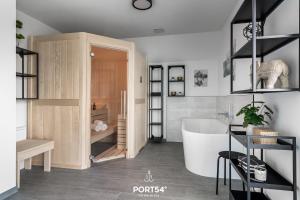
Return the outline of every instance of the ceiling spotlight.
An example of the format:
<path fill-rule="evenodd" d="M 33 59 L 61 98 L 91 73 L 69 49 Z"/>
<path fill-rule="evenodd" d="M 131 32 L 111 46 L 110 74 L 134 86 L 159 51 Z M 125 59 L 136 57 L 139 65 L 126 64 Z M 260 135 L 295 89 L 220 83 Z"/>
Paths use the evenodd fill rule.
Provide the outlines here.
<path fill-rule="evenodd" d="M 151 8 L 152 6 L 152 0 L 132 0 L 132 3 L 133 7 L 139 10 L 147 10 Z"/>

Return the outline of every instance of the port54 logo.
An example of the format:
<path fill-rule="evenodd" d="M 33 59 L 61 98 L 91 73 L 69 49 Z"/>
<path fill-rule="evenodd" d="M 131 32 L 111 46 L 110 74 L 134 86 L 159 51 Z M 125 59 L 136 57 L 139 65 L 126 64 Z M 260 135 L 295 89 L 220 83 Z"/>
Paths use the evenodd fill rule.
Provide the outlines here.
<path fill-rule="evenodd" d="M 154 180 L 150 171 L 149 169 L 146 175 L 145 174 L 144 182 L 148 184 L 147 185 L 133 186 L 133 193 L 135 193 L 139 195 L 137 196 L 144 197 L 155 197 L 155 198 L 159 197 L 160 194 L 165 192 L 167 190 L 167 186 L 162 186 L 154 185 L 150 184 L 154 182 Z"/>

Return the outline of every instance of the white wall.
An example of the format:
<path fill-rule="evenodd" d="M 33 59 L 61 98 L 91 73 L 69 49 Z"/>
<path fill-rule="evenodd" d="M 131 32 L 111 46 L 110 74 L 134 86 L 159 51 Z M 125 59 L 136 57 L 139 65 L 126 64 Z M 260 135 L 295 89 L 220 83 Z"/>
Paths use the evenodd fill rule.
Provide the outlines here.
<path fill-rule="evenodd" d="M 294 93 L 265 94 L 257 97 L 257 98 L 262 99 L 267 103 L 274 107 L 276 114 L 274 118 L 272 127 L 282 135 L 294 136 L 297 137 L 298 143 L 297 151 L 298 173 L 297 181 L 299 186 L 300 178 L 299 174 L 300 154 L 299 150 L 300 134 L 299 120 L 300 106 L 300 95 L 299 91 Z M 299 18 L 298 14 L 299 10 L 299 1 L 293 0 L 286 0 L 268 19 L 265 28 L 265 34 L 274 34 L 299 33 Z M 266 60 L 277 58 L 283 59 L 288 63 L 290 70 L 290 84 L 293 86 L 297 86 L 295 82 L 291 79 L 297 79 L 299 74 L 297 69 L 299 66 L 298 55 L 298 41 L 278 51 L 277 51 L 266 57 Z M 278 151 L 267 151 L 266 156 L 267 162 L 291 181 L 292 179 L 292 160 L 291 153 Z M 242 2 L 242 0 L 240 0 L 232 15 L 224 26 L 223 33 L 226 39 L 224 39 L 222 59 L 224 60 L 230 48 L 230 21 Z M 219 94 L 224 95 L 228 95 L 230 92 L 230 84 L 229 76 L 224 78 L 220 75 L 224 72 L 220 67 L 219 76 Z M 292 199 L 292 193 L 288 192 L 271 190 L 267 190 L 268 195 L 275 200 Z M 238 45 L 237 46 L 241 45 L 243 40 L 241 33 L 235 32 Z M 240 66 L 247 70 L 246 68 L 250 63 L 239 63 Z M 241 102 L 236 102 L 229 100 L 229 103 L 233 103 L 236 105 Z M 244 101 L 248 101 L 252 98 L 243 97 Z M 235 101 L 240 98 L 238 96 L 234 96 Z M 245 76 L 248 72 L 244 71 Z M 298 197 L 300 194 L 298 188 Z M 246 78 L 244 75 L 244 81 Z"/>
<path fill-rule="evenodd" d="M 221 32 L 209 32 L 205 33 L 161 36 L 134 38 L 127 38 L 127 40 L 135 42 L 136 46 L 147 56 L 149 64 L 162 64 L 164 68 L 164 130 L 166 141 L 178 142 L 182 141 L 180 126 L 182 118 L 189 117 L 215 117 L 216 109 L 216 97 L 218 94 L 218 70 L 220 61 L 220 44 L 222 41 L 222 37 Z M 168 65 L 186 65 L 186 98 L 181 98 L 167 97 Z M 193 73 L 195 69 L 208 69 L 208 87 L 204 87 L 200 88 L 194 87 L 193 78 Z M 159 115 L 158 111 L 155 111 L 154 120 L 159 120 L 160 115 Z M 186 112 L 181 112 L 186 101 L 188 101 L 188 107 L 185 107 Z M 159 127 L 153 127 L 155 133 L 159 133 Z M 174 86 L 173 91 L 178 89 L 181 87 L 178 83 L 178 86 Z M 208 99 L 207 96 L 214 96 Z M 154 103 L 159 107 L 158 102 Z"/>
<path fill-rule="evenodd" d="M 21 43 L 20 41 L 20 47 L 27 48 L 27 40 L 28 36 L 41 35 L 54 34 L 59 33 L 58 31 L 52 28 L 29 16 L 22 12 L 17 10 L 17 19 L 22 21 L 23 23 L 23 28 L 19 32 L 23 34 L 25 37 L 25 41 L 24 39 Z M 26 101 L 17 101 L 17 119 L 16 123 L 17 129 L 17 140 L 21 140 L 26 138 L 26 134 L 27 114 L 27 105 Z M 21 65 L 19 56 L 16 57 L 17 61 L 17 69 L 20 70 Z M 18 80 L 17 85 L 17 94 L 20 94 L 21 90 L 21 88 L 19 84 L 20 83 Z"/>
<path fill-rule="evenodd" d="M 162 36 L 148 37 L 132 38 L 128 38 L 125 40 L 133 41 L 139 49 L 141 51 L 148 57 L 148 62 L 151 63 L 174 62 L 183 61 L 192 61 L 211 60 L 215 60 L 219 56 L 221 52 L 220 45 L 223 37 L 221 32 L 207 32 L 205 33 L 187 34 Z"/>
<path fill-rule="evenodd" d="M 0 194 L 16 186 L 16 145 L 15 147 L 16 141 L 15 128 L 16 112 L 15 87 L 16 89 L 15 75 L 16 71 L 15 54 L 15 26 L 16 14 L 15 8 L 16 4 L 14 0 L 8 1 L 0 1 L 0 23 L 2 27 L 1 31 L 0 44 L 1 42 L 0 51 L 0 91 L 2 95 L 0 101 L 1 112 L 0 113 L 0 175 Z"/>

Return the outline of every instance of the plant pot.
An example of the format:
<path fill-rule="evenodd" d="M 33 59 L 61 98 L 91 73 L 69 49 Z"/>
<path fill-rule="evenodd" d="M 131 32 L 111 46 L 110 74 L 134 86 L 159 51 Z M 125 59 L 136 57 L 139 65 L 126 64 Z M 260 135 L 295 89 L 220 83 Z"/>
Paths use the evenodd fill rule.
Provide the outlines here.
<path fill-rule="evenodd" d="M 253 128 L 257 127 L 255 126 L 250 124 L 247 126 L 246 133 L 248 135 L 253 135 Z"/>

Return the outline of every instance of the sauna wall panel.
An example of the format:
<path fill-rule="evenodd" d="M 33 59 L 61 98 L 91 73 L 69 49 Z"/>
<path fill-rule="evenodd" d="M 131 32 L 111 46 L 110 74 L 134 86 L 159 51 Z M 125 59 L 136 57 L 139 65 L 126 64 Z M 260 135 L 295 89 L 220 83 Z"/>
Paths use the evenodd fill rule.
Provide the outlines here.
<path fill-rule="evenodd" d="M 39 100 L 28 102 L 28 138 L 39 139 L 47 139 L 54 140 L 55 146 L 52 155 L 52 160 L 53 166 L 65 168 L 81 169 L 86 166 L 84 155 L 84 148 L 85 138 L 81 127 L 83 126 L 81 120 L 82 111 L 80 106 L 83 92 L 82 89 L 83 70 L 85 69 L 83 41 L 79 34 L 64 34 L 57 36 L 32 37 L 31 41 L 32 49 L 39 53 Z M 33 160 L 33 164 L 42 164 L 41 156 Z"/>
<path fill-rule="evenodd" d="M 92 52 L 94 53 L 94 57 L 92 59 L 92 66 L 91 89 L 91 104 L 96 103 L 97 107 L 107 105 L 109 115 L 108 116 L 108 122 L 111 124 L 117 124 L 118 116 L 121 111 L 121 91 L 127 90 L 127 53 L 123 51 L 120 51 L 93 47 Z"/>
<path fill-rule="evenodd" d="M 40 54 L 40 62 L 39 67 L 40 73 L 40 99 L 79 99 L 79 79 L 80 57 L 80 40 L 69 40 L 65 40 L 53 41 L 42 41 L 36 44 L 38 53 Z"/>
<path fill-rule="evenodd" d="M 145 145 L 147 141 L 147 99 L 146 101 L 147 93 L 147 63 L 146 59 L 143 55 L 136 51 L 135 54 L 135 66 L 134 79 L 135 85 L 134 89 L 135 105 L 134 107 L 135 111 L 135 117 L 134 115 L 135 123 L 135 152 L 139 152 L 144 145 L 145 147 Z"/>
<path fill-rule="evenodd" d="M 80 135 L 79 128 L 79 106 L 62 106 L 44 105 L 39 105 L 38 101 L 34 103 L 34 108 L 33 112 L 37 114 L 33 118 L 33 122 L 39 125 L 34 127 L 31 133 L 31 137 L 37 139 L 43 139 L 54 140 L 55 144 L 55 149 L 52 156 L 53 161 L 53 166 L 61 167 L 76 168 L 80 168 L 81 155 L 79 146 L 80 147 L 82 143 L 82 139 Z M 37 158 L 34 162 L 36 164 L 41 164 L 41 159 Z"/>

